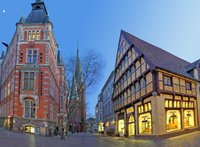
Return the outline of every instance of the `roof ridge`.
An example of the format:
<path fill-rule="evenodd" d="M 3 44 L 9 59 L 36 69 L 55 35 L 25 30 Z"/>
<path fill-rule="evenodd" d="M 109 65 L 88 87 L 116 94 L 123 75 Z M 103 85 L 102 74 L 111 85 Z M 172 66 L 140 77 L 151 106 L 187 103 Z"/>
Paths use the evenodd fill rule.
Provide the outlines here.
<path fill-rule="evenodd" d="M 133 37 L 138 40 L 153 47 L 158 49 L 162 51 L 175 57 L 178 58 L 183 61 L 189 63 L 187 64 L 192 64 L 190 62 L 183 59 L 182 58 L 175 55 L 165 50 L 150 43 L 146 41 L 144 41 L 144 40 L 137 37 L 123 30 L 122 31 L 122 32 L 127 34 L 132 37 Z"/>
<path fill-rule="evenodd" d="M 171 53 L 163 49 L 149 43 L 141 39 L 136 37 L 129 33 L 122 30 L 121 33 L 121 34 L 130 45 L 134 45 L 136 50 L 138 50 L 142 55 L 143 53 L 144 57 L 148 63 L 153 65 L 155 66 L 151 68 L 155 69 L 157 67 L 168 71 L 173 73 L 181 75 L 187 77 L 191 79 L 195 79 L 187 72 L 186 66 L 190 65 L 191 63 L 179 57 L 178 57 Z"/>

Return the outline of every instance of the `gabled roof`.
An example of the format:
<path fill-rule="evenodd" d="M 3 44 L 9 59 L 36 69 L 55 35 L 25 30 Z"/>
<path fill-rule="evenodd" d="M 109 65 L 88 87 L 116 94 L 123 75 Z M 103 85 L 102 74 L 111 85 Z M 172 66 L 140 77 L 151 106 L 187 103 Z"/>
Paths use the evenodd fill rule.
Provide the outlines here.
<path fill-rule="evenodd" d="M 134 46 L 140 53 L 144 55 L 144 57 L 148 59 L 154 66 L 154 70 L 156 68 L 166 69 L 165 70 L 181 75 L 189 78 L 194 79 L 188 72 L 187 74 L 186 66 L 190 65 L 191 63 L 180 58 L 162 49 L 144 41 L 122 30 L 121 33 L 126 40 L 129 44 Z"/>
<path fill-rule="evenodd" d="M 186 70 L 189 71 L 193 70 L 194 68 L 198 67 L 199 63 L 200 63 L 200 59 L 198 60 L 187 66 L 186 65 Z"/>

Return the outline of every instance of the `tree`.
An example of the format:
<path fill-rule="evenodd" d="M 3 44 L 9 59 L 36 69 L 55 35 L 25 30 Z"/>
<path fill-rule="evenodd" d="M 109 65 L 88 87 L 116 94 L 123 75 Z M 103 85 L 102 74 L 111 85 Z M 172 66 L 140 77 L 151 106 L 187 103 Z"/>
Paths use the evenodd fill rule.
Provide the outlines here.
<path fill-rule="evenodd" d="M 85 92 L 88 92 L 95 87 L 95 86 L 99 80 L 100 79 L 103 68 L 103 59 L 101 55 L 92 50 L 86 52 L 86 53 L 81 59 L 79 56 L 79 52 L 77 49 L 77 56 L 75 57 L 71 57 L 66 63 L 66 74 L 68 82 L 69 96 L 66 103 L 67 121 L 71 117 L 72 117 L 74 113 L 76 113 L 77 109 L 80 108 L 84 110 L 85 108 L 86 110 L 86 103 L 81 101 L 79 101 L 75 98 L 85 95 Z"/>

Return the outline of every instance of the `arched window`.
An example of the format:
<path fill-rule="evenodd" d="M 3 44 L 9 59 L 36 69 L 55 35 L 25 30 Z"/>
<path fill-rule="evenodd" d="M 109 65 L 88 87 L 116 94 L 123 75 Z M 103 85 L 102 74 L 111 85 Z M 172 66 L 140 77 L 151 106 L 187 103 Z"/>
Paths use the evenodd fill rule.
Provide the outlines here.
<path fill-rule="evenodd" d="M 36 40 L 39 40 L 39 34 L 40 34 L 38 30 L 36 33 Z"/>
<path fill-rule="evenodd" d="M 129 118 L 128 122 L 131 123 L 135 122 L 134 121 L 134 118 L 132 114 Z"/>
<path fill-rule="evenodd" d="M 129 134 L 128 132 L 129 136 L 134 136 L 135 134 L 135 128 L 134 117 L 135 116 L 131 115 L 128 120 L 128 130 Z"/>
<path fill-rule="evenodd" d="M 28 33 L 28 40 L 31 40 L 32 39 L 32 35 L 30 30 Z"/>
<path fill-rule="evenodd" d="M 35 31 L 32 31 L 32 39 L 35 40 L 36 36 Z"/>
<path fill-rule="evenodd" d="M 30 99 L 25 99 L 24 102 L 24 114 L 26 115 L 23 115 L 27 118 L 35 118 L 36 116 L 36 104 L 34 100 Z"/>

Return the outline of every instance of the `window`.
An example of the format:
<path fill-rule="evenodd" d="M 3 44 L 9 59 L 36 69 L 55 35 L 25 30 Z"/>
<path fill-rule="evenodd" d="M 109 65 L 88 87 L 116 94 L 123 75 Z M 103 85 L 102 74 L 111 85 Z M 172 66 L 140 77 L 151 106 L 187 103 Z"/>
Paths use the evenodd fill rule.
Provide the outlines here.
<path fill-rule="evenodd" d="M 128 120 L 128 132 L 129 136 L 131 136 L 135 135 L 135 125 L 134 120 L 135 122 L 134 117 L 135 116 L 131 115 Z"/>
<path fill-rule="evenodd" d="M 181 107 L 180 103 L 182 103 L 178 100 L 165 100 L 165 107 L 168 108 L 180 108 Z"/>
<path fill-rule="evenodd" d="M 144 78 L 143 77 L 140 81 L 141 87 L 141 89 L 145 87 L 146 83 Z"/>
<path fill-rule="evenodd" d="M 32 39 L 35 40 L 36 35 L 34 30 L 33 32 L 32 30 Z"/>
<path fill-rule="evenodd" d="M 39 40 L 39 31 L 37 31 L 36 34 L 36 40 Z"/>
<path fill-rule="evenodd" d="M 138 81 L 135 85 L 136 89 L 136 91 L 137 93 L 140 89 L 140 85 Z"/>
<path fill-rule="evenodd" d="M 52 80 L 50 80 L 50 96 L 54 97 L 54 82 L 53 84 Z"/>
<path fill-rule="evenodd" d="M 43 53 L 40 53 L 40 63 L 42 63 L 43 55 Z"/>
<path fill-rule="evenodd" d="M 35 101 L 31 100 L 25 100 L 25 108 L 24 106 L 25 110 L 25 117 L 28 118 L 35 118 L 36 106 Z"/>
<path fill-rule="evenodd" d="M 128 70 L 127 73 L 127 78 L 131 77 L 130 76 L 130 70 Z"/>
<path fill-rule="evenodd" d="M 172 86 L 172 78 L 168 76 L 164 76 L 164 84 L 167 86 Z"/>
<path fill-rule="evenodd" d="M 10 94 L 10 82 L 8 82 L 8 86 L 7 93 L 8 97 Z"/>
<path fill-rule="evenodd" d="M 150 134 L 152 133 L 152 129 L 151 124 L 152 120 L 150 110 L 151 112 L 151 104 L 150 102 L 139 106 L 138 107 L 138 111 L 139 117 L 138 115 L 139 125 L 139 134 Z"/>
<path fill-rule="evenodd" d="M 20 53 L 20 62 L 23 62 L 23 53 Z"/>
<path fill-rule="evenodd" d="M 178 110 L 168 110 L 166 114 L 166 120 L 167 128 L 167 132 L 173 131 L 181 129 L 181 118 L 180 111 Z"/>
<path fill-rule="evenodd" d="M 186 90 L 192 90 L 192 88 L 191 83 L 186 82 Z"/>
<path fill-rule="evenodd" d="M 31 31 L 29 31 L 28 34 L 28 40 L 31 40 L 32 38 Z"/>
<path fill-rule="evenodd" d="M 28 50 L 27 57 L 27 63 L 37 63 L 37 50 Z"/>
<path fill-rule="evenodd" d="M 24 75 L 24 89 L 29 90 L 33 90 L 34 88 L 35 82 L 34 77 L 35 79 L 35 73 L 33 72 L 25 72 Z"/>
<path fill-rule="evenodd" d="M 194 127 L 192 126 L 196 125 L 194 123 L 194 111 L 192 110 L 185 110 L 184 113 L 184 128 Z"/>
<path fill-rule="evenodd" d="M 135 69 L 136 71 L 134 64 L 131 68 L 131 73 L 135 73 Z"/>
<path fill-rule="evenodd" d="M 50 120 L 53 121 L 53 106 L 54 105 L 50 104 Z"/>
<path fill-rule="evenodd" d="M 132 94 L 135 94 L 135 88 L 133 84 L 131 87 L 131 90 Z"/>

